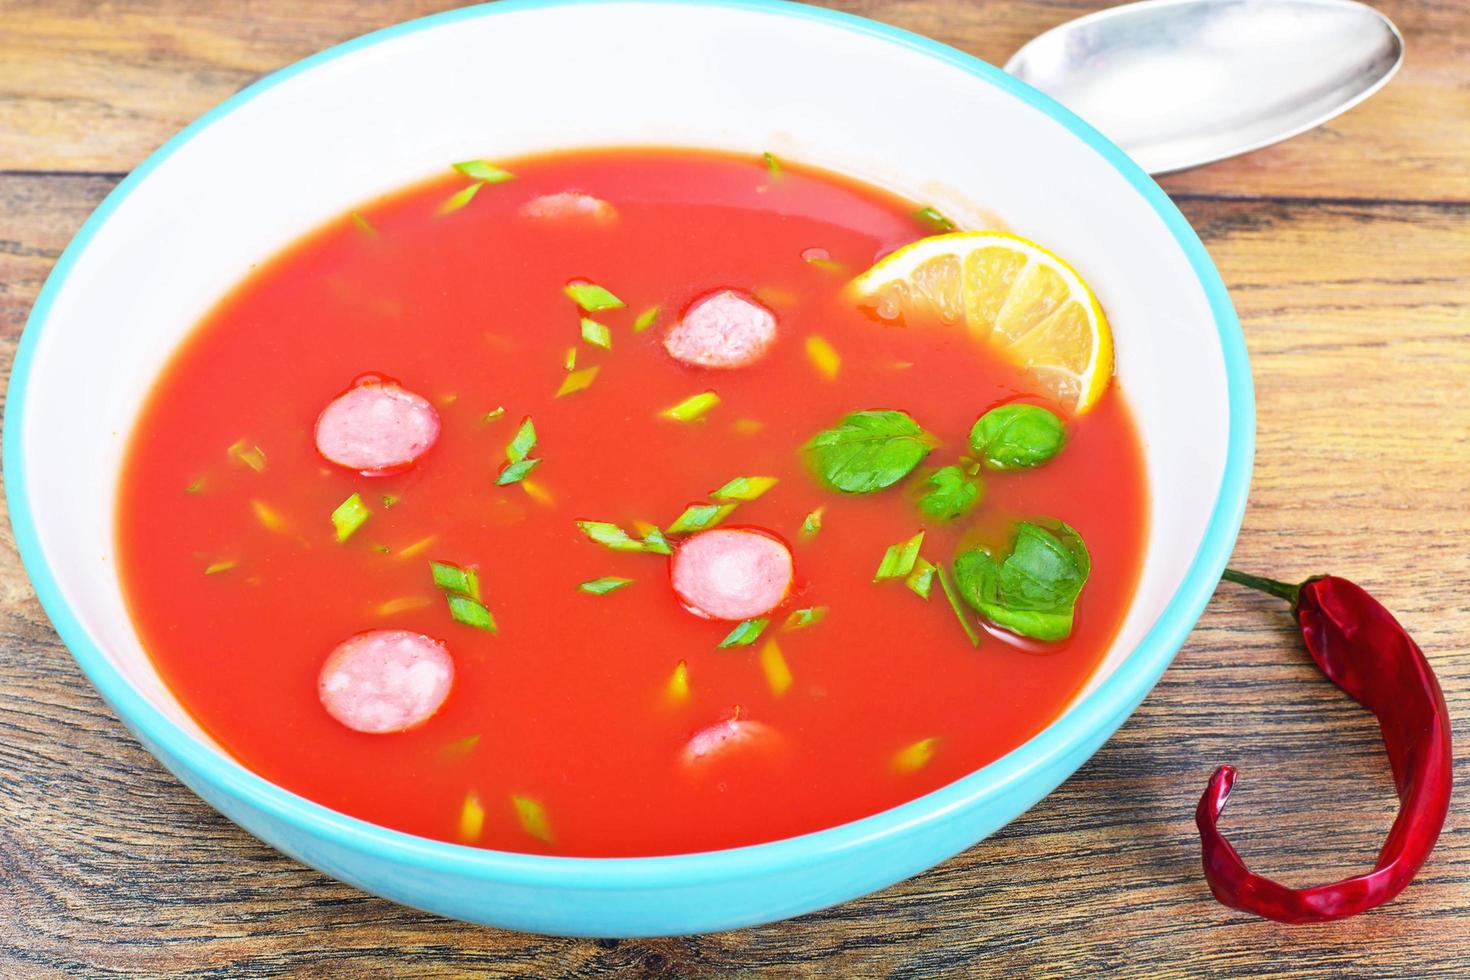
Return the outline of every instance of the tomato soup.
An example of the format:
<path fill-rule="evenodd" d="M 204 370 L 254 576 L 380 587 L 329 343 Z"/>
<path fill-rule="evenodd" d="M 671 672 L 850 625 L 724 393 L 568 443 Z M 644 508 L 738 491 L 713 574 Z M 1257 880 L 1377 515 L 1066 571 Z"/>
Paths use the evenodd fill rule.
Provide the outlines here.
<path fill-rule="evenodd" d="M 990 763 L 1052 722 L 1093 673 L 1129 606 L 1144 549 L 1146 491 L 1139 443 L 1117 384 L 1077 415 L 1038 397 L 1034 376 L 965 331 L 923 317 L 884 323 L 854 302 L 847 283 L 885 254 L 932 233 L 937 214 L 867 185 L 773 159 L 654 149 L 583 152 L 470 165 L 342 215 L 251 272 L 200 324 L 164 370 L 135 425 L 119 486 L 119 569 L 134 625 L 166 683 L 202 727 L 244 765 L 285 788 L 356 817 L 418 835 L 511 851 L 590 856 L 656 855 L 747 845 L 830 827 L 915 798 Z M 998 465 L 970 440 L 988 411 L 1036 405 L 1057 438 Z M 1003 559 L 1032 542 L 1045 561 L 1025 567 L 1026 602 Z"/>

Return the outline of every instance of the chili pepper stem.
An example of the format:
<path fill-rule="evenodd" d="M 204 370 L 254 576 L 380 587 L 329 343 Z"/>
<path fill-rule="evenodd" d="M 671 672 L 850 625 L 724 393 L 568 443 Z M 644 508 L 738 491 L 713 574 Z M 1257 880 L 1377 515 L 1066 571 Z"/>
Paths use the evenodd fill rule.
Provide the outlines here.
<path fill-rule="evenodd" d="M 1286 600 L 1290 603 L 1294 610 L 1298 604 L 1300 586 L 1287 583 L 1238 571 L 1227 567 L 1222 574 L 1222 578 Z"/>

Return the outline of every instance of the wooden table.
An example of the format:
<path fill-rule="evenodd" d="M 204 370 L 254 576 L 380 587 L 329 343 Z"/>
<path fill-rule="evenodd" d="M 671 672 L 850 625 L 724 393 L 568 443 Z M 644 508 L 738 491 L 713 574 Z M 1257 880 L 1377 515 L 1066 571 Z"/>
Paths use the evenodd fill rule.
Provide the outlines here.
<path fill-rule="evenodd" d="M 1461 747 L 1460 791 L 1438 848 L 1417 882 L 1391 907 L 1337 925 L 1288 928 L 1234 913 L 1212 902 L 1201 878 L 1191 811 L 1210 770 L 1228 759 L 1244 769 L 1228 825 L 1249 861 L 1292 884 L 1327 880 L 1370 865 L 1396 806 L 1374 722 L 1317 676 L 1275 603 L 1224 587 L 1156 690 L 1117 736 L 1067 784 L 1003 832 L 927 874 L 864 899 L 778 925 L 704 937 L 626 942 L 545 939 L 473 927 L 400 908 L 331 881 L 258 843 L 192 796 L 140 749 L 85 682 L 35 602 L 4 525 L 0 581 L 0 975 L 425 976 L 458 973 L 701 976 L 724 972 L 853 976 L 947 973 L 1007 977 L 1072 975 L 1470 976 L 1470 600 L 1470 42 L 1470 7 L 1457 0 L 1382 0 L 1408 39 L 1407 65 L 1386 91 L 1325 127 L 1278 147 L 1163 181 L 1207 243 L 1232 291 L 1251 347 L 1260 414 L 1256 477 L 1235 563 L 1286 578 L 1329 569 L 1361 581 L 1388 603 L 1421 641 L 1445 686 Z M 0 0 L 0 366 L 7 373 L 24 320 L 45 275 L 79 224 L 126 172 L 181 125 L 263 73 L 342 39 L 453 4 L 429 0 L 117 0 Z M 1091 0 L 847 0 L 841 7 L 942 39 L 997 63 L 1032 34 L 1105 3 Z"/>

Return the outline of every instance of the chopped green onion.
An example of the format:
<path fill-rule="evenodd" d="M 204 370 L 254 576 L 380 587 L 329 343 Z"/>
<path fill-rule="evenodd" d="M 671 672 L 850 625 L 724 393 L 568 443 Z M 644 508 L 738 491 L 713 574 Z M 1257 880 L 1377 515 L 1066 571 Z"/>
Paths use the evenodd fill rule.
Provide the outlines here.
<path fill-rule="evenodd" d="M 461 567 L 453 564 L 434 561 L 430 561 L 433 583 L 442 590 L 462 594 L 478 600 L 481 596 L 477 572 L 473 567 Z"/>
<path fill-rule="evenodd" d="M 466 795 L 462 804 L 458 828 L 461 839 L 470 843 L 478 842 L 483 830 L 485 814 L 483 807 L 475 793 L 471 792 Z"/>
<path fill-rule="evenodd" d="M 498 407 L 484 414 L 481 419 L 481 424 L 486 424 L 504 416 L 506 411 L 503 405 Z"/>
<path fill-rule="evenodd" d="M 613 576 L 607 576 L 581 583 L 578 587 L 579 591 L 597 595 L 604 595 L 633 583 L 632 579 Z"/>
<path fill-rule="evenodd" d="M 590 540 L 616 551 L 642 552 L 667 555 L 673 552 L 660 530 L 654 528 L 640 540 L 634 538 L 616 524 L 594 521 L 576 521 L 577 527 L 583 531 Z"/>
<path fill-rule="evenodd" d="M 555 506 L 555 498 L 551 493 L 539 484 L 529 479 L 522 479 L 519 485 L 527 495 L 540 504 L 547 506 Z"/>
<path fill-rule="evenodd" d="M 512 801 L 523 829 L 531 836 L 549 844 L 553 839 L 551 829 L 543 808 L 540 803 L 531 798 L 512 794 Z"/>
<path fill-rule="evenodd" d="M 905 579 L 905 586 L 925 600 L 929 598 L 936 567 L 921 556 L 916 561 L 914 569 Z"/>
<path fill-rule="evenodd" d="M 710 496 L 717 500 L 751 501 L 758 498 L 779 482 L 777 478 L 771 477 L 758 476 L 754 477 L 736 477 L 720 488 L 711 492 Z"/>
<path fill-rule="evenodd" d="M 809 359 L 820 375 L 828 380 L 835 379 L 839 371 L 841 363 L 841 357 L 832 345 L 825 339 L 815 334 L 806 338 L 805 349 Z"/>
<path fill-rule="evenodd" d="M 253 498 L 250 502 L 253 511 L 261 524 L 268 529 L 278 531 L 283 529 L 286 523 L 283 517 L 276 511 L 262 501 Z"/>
<path fill-rule="evenodd" d="M 636 333 L 640 333 L 652 326 L 656 320 L 660 312 L 660 306 L 656 305 L 645 310 L 637 316 L 632 326 L 632 332 Z"/>
<path fill-rule="evenodd" d="M 586 369 L 571 372 L 566 376 L 555 395 L 558 398 L 584 390 L 592 384 L 599 370 L 597 365 Z"/>
<path fill-rule="evenodd" d="M 821 531 L 823 524 L 823 516 L 825 509 L 825 504 L 810 512 L 805 518 L 801 526 L 801 533 L 807 537 L 813 537 Z"/>
<path fill-rule="evenodd" d="M 767 641 L 763 646 L 759 657 L 761 665 L 773 694 L 781 697 L 789 688 L 793 680 L 789 667 L 776 641 L 772 639 Z"/>
<path fill-rule="evenodd" d="M 336 538 L 339 543 L 347 540 L 368 518 L 371 512 L 364 504 L 359 494 L 354 493 L 341 503 L 331 514 L 331 519 L 335 529 Z"/>
<path fill-rule="evenodd" d="M 666 686 L 666 693 L 671 700 L 683 700 L 687 698 L 689 693 L 688 671 L 686 661 L 680 660 L 672 673 Z"/>
<path fill-rule="evenodd" d="M 381 502 L 385 508 L 390 508 L 396 505 L 399 501 L 400 497 L 390 494 L 382 494 L 380 498 Z"/>
<path fill-rule="evenodd" d="M 911 744 L 895 754 L 893 758 L 893 767 L 900 772 L 912 772 L 924 766 L 930 760 L 939 741 L 937 738 L 930 737 Z"/>
<path fill-rule="evenodd" d="M 203 477 L 198 477 L 184 489 L 186 494 L 197 494 L 202 490 L 205 482 Z"/>
<path fill-rule="evenodd" d="M 476 748 L 482 736 L 477 733 L 444 745 L 438 751 L 438 757 L 444 761 L 455 761 L 465 757 Z"/>
<path fill-rule="evenodd" d="M 391 554 L 391 549 L 389 546 L 381 544 L 374 546 L 374 550 L 382 554 Z"/>
<path fill-rule="evenodd" d="M 687 533 L 706 530 L 719 524 L 736 508 L 736 504 L 696 504 L 688 507 L 668 528 L 668 533 Z"/>
<path fill-rule="evenodd" d="M 697 420 L 720 403 L 720 397 L 713 391 L 707 391 L 689 397 L 660 413 L 664 417 L 684 422 L 692 422 Z"/>
<path fill-rule="evenodd" d="M 531 416 L 526 416 L 521 423 L 505 451 L 505 455 L 508 462 L 519 462 L 528 458 L 530 451 L 537 445 L 537 436 Z"/>
<path fill-rule="evenodd" d="M 465 176 L 484 183 L 497 183 L 514 179 L 515 175 L 483 160 L 476 159 L 452 164 L 454 169 Z"/>
<path fill-rule="evenodd" d="M 794 610 L 788 617 L 783 625 L 782 629 L 788 631 L 803 629 L 820 623 L 826 616 L 828 609 L 824 606 L 818 606 Z"/>
<path fill-rule="evenodd" d="M 942 564 L 935 568 L 935 574 L 950 605 L 971 643 L 975 647 L 980 646 L 980 637 L 973 624 L 969 619 L 961 600 L 947 570 Z"/>
<path fill-rule="evenodd" d="M 926 206 L 912 212 L 911 217 L 920 223 L 937 232 L 950 232 L 955 230 L 955 225 L 947 217 L 931 206 Z"/>
<path fill-rule="evenodd" d="M 452 618 L 457 622 L 492 633 L 498 632 L 497 624 L 485 605 L 478 600 L 465 595 L 449 594 L 446 597 Z"/>
<path fill-rule="evenodd" d="M 605 349 L 611 349 L 612 344 L 610 331 L 607 326 L 587 317 L 581 317 L 581 337 L 584 342 Z"/>
<path fill-rule="evenodd" d="M 569 347 L 565 353 L 563 365 L 565 370 L 569 372 L 575 369 L 577 354 L 577 349 L 574 347 Z"/>
<path fill-rule="evenodd" d="M 437 538 L 437 534 L 430 534 L 407 545 L 400 549 L 397 555 L 398 559 L 405 559 L 418 554 L 424 551 L 434 543 Z"/>
<path fill-rule="evenodd" d="M 239 561 L 227 559 L 214 562 L 207 566 L 204 570 L 204 575 L 211 575 L 220 573 L 238 567 Z"/>
<path fill-rule="evenodd" d="M 873 580 L 877 582 L 895 578 L 902 578 L 908 576 L 915 566 L 925 533 L 921 531 L 908 540 L 888 547 Z"/>
<path fill-rule="evenodd" d="M 424 607 L 431 604 L 431 600 L 422 596 L 407 596 L 389 600 L 378 605 L 375 609 L 376 614 L 380 616 L 390 616 L 401 612 Z"/>
<path fill-rule="evenodd" d="M 459 210 L 468 204 L 474 197 L 482 186 L 484 182 L 476 182 L 461 189 L 445 201 L 438 209 L 438 214 L 443 215 Z"/>
<path fill-rule="evenodd" d="M 755 642 L 765 630 L 770 620 L 764 617 L 741 621 L 731 631 L 717 646 L 722 649 L 737 646 L 747 646 Z"/>
<path fill-rule="evenodd" d="M 357 211 L 353 211 L 349 213 L 353 223 L 362 233 L 372 236 L 377 234 L 377 230 L 369 221 L 369 220 Z"/>
<path fill-rule="evenodd" d="M 227 454 L 256 472 L 262 472 L 266 467 L 266 455 L 258 446 L 248 445 L 243 438 L 228 448 Z"/>
<path fill-rule="evenodd" d="M 763 158 L 769 175 L 772 179 L 779 177 L 782 173 L 783 169 L 780 163 L 773 153 L 767 151 L 763 153 Z"/>
<path fill-rule="evenodd" d="M 497 486 L 507 486 L 523 480 L 542 460 L 538 458 L 529 458 L 504 464 L 501 468 L 495 481 Z"/>
<path fill-rule="evenodd" d="M 625 306 L 623 301 L 602 286 L 587 281 L 576 281 L 565 286 L 565 293 L 585 311 L 591 313 L 609 309 L 621 308 Z"/>

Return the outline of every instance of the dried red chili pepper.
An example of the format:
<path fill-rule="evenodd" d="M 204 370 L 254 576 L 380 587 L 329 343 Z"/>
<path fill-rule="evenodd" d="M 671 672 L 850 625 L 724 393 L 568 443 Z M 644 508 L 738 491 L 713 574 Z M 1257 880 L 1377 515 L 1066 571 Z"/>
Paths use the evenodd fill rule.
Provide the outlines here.
<path fill-rule="evenodd" d="M 1224 578 L 1288 600 L 1310 654 L 1327 678 L 1378 718 L 1400 801 L 1399 812 L 1372 871 L 1330 884 L 1295 890 L 1250 872 L 1236 850 L 1217 829 L 1217 820 L 1231 791 L 1236 769 L 1221 765 L 1213 775 L 1196 811 L 1205 876 L 1215 897 L 1223 904 L 1287 923 L 1326 921 L 1356 914 L 1393 899 L 1412 879 L 1432 850 L 1446 818 L 1452 785 L 1452 751 L 1448 710 L 1436 677 L 1421 650 L 1387 609 L 1360 587 L 1344 579 L 1322 575 L 1295 586 L 1226 569 Z"/>

